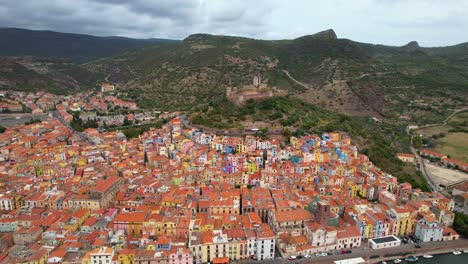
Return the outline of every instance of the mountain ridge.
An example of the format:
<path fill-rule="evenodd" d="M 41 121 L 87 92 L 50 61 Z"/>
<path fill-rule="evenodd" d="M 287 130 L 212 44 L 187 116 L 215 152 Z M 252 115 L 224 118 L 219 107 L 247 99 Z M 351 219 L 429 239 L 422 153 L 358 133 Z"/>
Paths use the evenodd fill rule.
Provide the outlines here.
<path fill-rule="evenodd" d="M 33 30 L 17 28 L 0 28 L 0 36 L 4 41 L 0 41 L 0 56 L 27 56 L 50 57 L 62 57 L 76 63 L 88 62 L 97 59 L 114 55 L 127 49 L 140 48 L 151 45 L 156 45 L 171 42 L 176 42 L 176 40 L 164 39 L 134 39 L 125 37 L 113 36 L 108 36 L 102 37 L 85 34 L 65 33 L 48 30 Z"/>
<path fill-rule="evenodd" d="M 266 85 L 289 91 L 290 95 L 331 110 L 350 115 L 362 115 L 398 119 L 402 116 L 418 122 L 436 122 L 442 119 L 450 110 L 466 104 L 468 79 L 468 42 L 446 47 L 421 47 L 414 41 L 400 47 L 363 43 L 339 37 L 331 29 L 294 39 L 272 40 L 263 40 L 234 36 L 215 35 L 199 33 L 190 35 L 182 41 L 169 42 L 124 50 L 114 55 L 87 62 L 79 67 L 100 77 L 95 82 L 102 81 L 102 76 L 115 83 L 118 89 L 143 107 L 167 109 L 188 110 L 194 106 L 220 100 L 225 96 L 227 87 L 241 87 L 252 82 L 253 76 L 260 76 Z"/>
<path fill-rule="evenodd" d="M 105 73 L 132 97 L 147 107 L 155 106 L 182 109 L 220 99 L 224 96 L 226 87 L 231 86 L 240 86 L 251 83 L 253 76 L 260 75 L 266 84 L 290 91 L 291 95 L 300 97 L 310 103 L 322 106 L 330 110 L 353 115 L 365 115 L 397 119 L 403 115 L 409 115 L 415 118 L 422 115 L 421 122 L 441 119 L 450 107 L 458 107 L 466 100 L 466 93 L 463 89 L 468 82 L 468 77 L 465 73 L 468 69 L 468 51 L 463 44 L 447 47 L 428 48 L 419 46 L 415 41 L 399 47 L 362 43 L 347 39 L 338 38 L 333 30 L 326 30 L 318 33 L 289 40 L 262 40 L 233 36 L 202 34 L 192 34 L 179 43 L 156 46 L 125 52 L 113 57 L 90 63 L 85 66 L 90 70 Z M 440 109 L 436 111 L 411 106 L 419 99 Z"/>

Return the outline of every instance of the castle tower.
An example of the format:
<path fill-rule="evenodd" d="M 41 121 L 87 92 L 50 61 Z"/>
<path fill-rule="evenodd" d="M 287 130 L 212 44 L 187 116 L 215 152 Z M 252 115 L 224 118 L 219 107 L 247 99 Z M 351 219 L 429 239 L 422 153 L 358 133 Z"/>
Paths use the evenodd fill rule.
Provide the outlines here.
<path fill-rule="evenodd" d="M 318 223 L 323 226 L 326 227 L 328 226 L 328 222 L 330 214 L 330 206 L 328 202 L 324 200 L 322 200 L 317 202 L 317 210 L 315 214 L 315 218 Z"/>
<path fill-rule="evenodd" d="M 260 86 L 261 82 L 261 77 L 259 76 L 254 76 L 253 81 L 253 85 L 258 88 Z"/>

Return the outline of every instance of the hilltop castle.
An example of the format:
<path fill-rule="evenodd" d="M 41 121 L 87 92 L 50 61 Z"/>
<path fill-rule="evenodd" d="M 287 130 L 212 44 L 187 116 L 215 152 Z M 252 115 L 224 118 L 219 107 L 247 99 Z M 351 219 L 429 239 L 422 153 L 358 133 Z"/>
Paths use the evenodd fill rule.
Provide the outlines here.
<path fill-rule="evenodd" d="M 267 83 L 262 83 L 262 80 L 260 76 L 254 76 L 253 80 L 253 84 L 245 85 L 241 88 L 235 87 L 227 87 L 226 91 L 226 95 L 229 100 L 233 101 L 238 104 L 242 104 L 246 101 L 250 99 L 260 99 L 272 97 L 277 96 L 284 96 L 288 95 L 288 91 L 279 89 L 275 87 L 268 87 Z"/>

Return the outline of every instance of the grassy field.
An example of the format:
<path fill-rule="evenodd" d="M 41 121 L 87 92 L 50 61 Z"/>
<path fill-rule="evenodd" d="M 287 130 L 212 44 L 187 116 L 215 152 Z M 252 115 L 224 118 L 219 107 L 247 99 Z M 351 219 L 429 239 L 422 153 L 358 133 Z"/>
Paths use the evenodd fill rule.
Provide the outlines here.
<path fill-rule="evenodd" d="M 452 118 L 449 120 L 449 124 L 453 126 L 458 126 L 464 128 L 468 128 L 468 111 L 466 112 L 462 112 L 456 115 Z"/>
<path fill-rule="evenodd" d="M 448 155 L 450 155 L 451 158 L 466 162 L 468 162 L 468 133 L 460 132 L 456 132 L 454 133 L 450 133 L 445 136 L 437 140 L 437 145 L 436 143 L 435 151 Z"/>
<path fill-rule="evenodd" d="M 419 134 L 424 136 L 422 137 L 432 137 L 433 135 L 437 135 L 441 133 L 443 133 L 448 134 L 449 130 L 450 128 L 451 130 L 451 126 L 445 125 L 436 125 L 438 126 L 434 126 L 416 130 L 415 133 L 415 134 Z"/>

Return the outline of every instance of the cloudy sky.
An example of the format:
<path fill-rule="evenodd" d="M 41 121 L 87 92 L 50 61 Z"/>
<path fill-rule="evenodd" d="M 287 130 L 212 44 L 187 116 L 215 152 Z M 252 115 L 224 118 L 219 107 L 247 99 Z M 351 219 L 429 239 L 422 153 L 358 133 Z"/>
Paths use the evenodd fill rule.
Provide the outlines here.
<path fill-rule="evenodd" d="M 182 39 L 193 33 L 205 33 L 243 36 L 264 39 L 280 39 L 293 38 L 333 28 L 339 37 L 352 39 L 357 41 L 393 45 L 403 45 L 412 40 L 417 40 L 421 46 L 433 46 L 450 45 L 468 41 L 468 1 L 462 0 L 304 0 L 117 0 L 0 0 L 0 27 L 16 27 L 32 29 L 44 29 L 64 32 L 81 33 L 104 36 L 113 35 L 141 38 L 163 38 Z"/>

